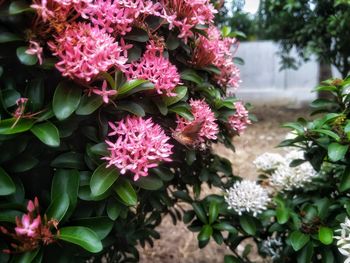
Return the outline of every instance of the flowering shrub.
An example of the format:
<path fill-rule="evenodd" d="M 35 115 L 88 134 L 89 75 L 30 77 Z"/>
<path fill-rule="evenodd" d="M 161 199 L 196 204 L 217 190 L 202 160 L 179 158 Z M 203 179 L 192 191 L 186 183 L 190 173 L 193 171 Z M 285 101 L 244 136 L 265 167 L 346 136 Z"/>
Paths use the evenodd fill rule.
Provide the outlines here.
<path fill-rule="evenodd" d="M 0 33 L 0 147 L 0 262 L 78 262 L 82 261 L 135 262 L 139 257 L 136 245 L 153 244 L 153 239 L 160 237 L 156 229 L 165 215 L 170 215 L 174 221 L 181 219 L 189 221 L 188 213 L 183 214 L 175 204 L 184 200 L 190 202 L 204 221 L 203 207 L 197 202 L 203 185 L 223 187 L 234 178 L 228 161 L 211 152 L 211 143 L 215 141 L 232 148 L 231 137 L 242 133 L 250 122 L 246 106 L 234 96 L 227 96 L 226 89 L 236 89 L 239 84 L 239 71 L 234 63 L 234 50 L 238 45 L 227 27 L 222 33 L 212 24 L 217 9 L 207 0 L 172 0 L 166 1 L 134 0 L 17 0 L 13 1 L 0 1 L 1 24 Z M 201 245 L 209 240 L 210 225 L 201 227 Z M 216 202 L 210 206 L 210 223 L 216 222 Z M 234 231 L 229 223 L 217 227 Z"/>
<path fill-rule="evenodd" d="M 225 182 L 223 195 L 210 195 L 192 205 L 193 209 L 186 211 L 184 219 L 189 223 L 189 228 L 194 231 L 200 231 L 198 237 L 201 246 L 205 245 L 211 237 L 219 244 L 225 243 L 232 251 L 232 255 L 225 255 L 225 262 L 252 262 L 249 256 L 252 245 L 256 246 L 258 254 L 269 262 L 285 263 L 334 262 L 350 262 L 350 175 L 349 171 L 350 163 L 349 141 L 350 137 L 350 122 L 349 113 L 350 97 L 349 92 L 350 78 L 344 80 L 336 79 L 325 81 L 316 89 L 331 92 L 331 99 L 318 99 L 310 104 L 314 109 L 313 115 L 319 114 L 312 122 L 301 118 L 296 122 L 284 124 L 287 129 L 291 127 L 292 131 L 280 145 L 285 150 L 285 154 L 266 153 L 258 157 L 254 162 L 260 175 L 256 183 L 244 180 L 238 181 L 234 178 Z M 239 245 L 245 246 L 243 252 L 238 249 Z"/>

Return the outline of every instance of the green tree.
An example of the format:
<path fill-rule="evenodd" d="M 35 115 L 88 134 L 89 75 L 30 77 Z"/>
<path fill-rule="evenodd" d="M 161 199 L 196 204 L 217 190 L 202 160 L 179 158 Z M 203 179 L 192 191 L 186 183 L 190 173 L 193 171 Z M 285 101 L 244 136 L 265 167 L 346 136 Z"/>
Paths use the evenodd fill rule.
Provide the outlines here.
<path fill-rule="evenodd" d="M 350 5 L 348 0 L 261 0 L 259 11 L 259 18 L 261 29 L 265 31 L 267 38 L 278 41 L 281 45 L 281 51 L 282 61 L 286 67 L 294 65 L 298 60 L 290 56 L 290 52 L 294 46 L 302 61 L 307 61 L 313 53 L 316 55 L 320 63 L 320 78 L 324 79 L 328 77 L 322 74 L 326 65 L 334 65 L 344 78 L 350 72 L 350 47 L 349 43 Z"/>

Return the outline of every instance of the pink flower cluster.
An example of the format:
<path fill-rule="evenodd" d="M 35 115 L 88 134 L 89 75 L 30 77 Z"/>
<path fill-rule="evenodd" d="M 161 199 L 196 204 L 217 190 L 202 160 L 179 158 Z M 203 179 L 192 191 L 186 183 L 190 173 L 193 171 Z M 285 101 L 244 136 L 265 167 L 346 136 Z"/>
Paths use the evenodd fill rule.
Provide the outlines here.
<path fill-rule="evenodd" d="M 120 169 L 121 174 L 124 174 L 129 171 L 134 174 L 134 181 L 138 180 L 142 176 L 147 176 L 150 168 L 157 167 L 159 162 L 164 161 L 168 162 L 171 161 L 170 156 L 172 153 L 172 145 L 168 143 L 169 138 L 158 124 L 153 123 L 151 118 L 145 120 L 144 118 L 133 116 L 129 116 L 115 124 L 110 122 L 109 125 L 112 130 L 108 135 L 110 139 L 105 141 L 109 147 L 110 156 L 102 158 L 108 161 L 108 167 L 113 165 Z"/>
<path fill-rule="evenodd" d="M 222 38 L 219 30 L 216 27 L 212 26 L 208 30 L 208 37 L 200 36 L 197 40 L 197 44 L 195 48 L 193 56 L 192 61 L 196 66 L 203 67 L 211 65 L 215 66 L 222 72 L 218 75 L 213 76 L 221 86 L 226 86 L 237 88 L 240 81 L 239 73 L 240 74 L 239 70 L 233 62 L 234 56 L 232 49 L 233 45 L 237 43 L 236 39 L 228 38 Z"/>
<path fill-rule="evenodd" d="M 195 137 L 190 139 L 193 139 L 192 146 L 195 146 L 207 140 L 213 140 L 217 139 L 217 135 L 219 130 L 214 113 L 210 108 L 208 104 L 203 100 L 196 100 L 190 99 L 191 112 L 194 116 L 194 120 L 190 121 L 178 116 L 177 117 L 177 126 L 173 134 L 180 134 L 184 135 L 184 133 L 188 133 L 188 128 L 189 126 L 192 130 L 192 126 L 199 125 L 199 128 L 197 134 L 191 134 Z"/>
<path fill-rule="evenodd" d="M 55 242 L 55 238 L 52 233 L 52 229 L 57 229 L 58 222 L 53 219 L 47 222 L 46 215 L 42 221 L 39 211 L 39 203 L 37 198 L 35 197 L 34 201 L 29 201 L 27 205 L 27 214 L 24 214 L 21 219 L 16 216 L 16 226 L 13 233 L 9 232 L 6 228 L 0 226 L 0 232 L 11 237 L 17 243 L 12 243 L 11 245 L 15 252 L 21 252 L 30 251 L 35 249 L 42 243 L 45 245 Z M 2 252 L 8 253 L 12 253 L 8 249 Z"/>
<path fill-rule="evenodd" d="M 143 56 L 139 61 L 132 63 L 131 67 L 126 71 L 127 79 L 144 79 L 148 80 L 153 83 L 158 94 L 165 94 L 168 96 L 172 96 L 177 95 L 171 92 L 180 82 L 180 76 L 175 66 L 171 64 L 169 60 L 163 56 L 163 46 L 156 46 L 154 42 L 151 42 L 147 47 L 147 49 Z"/>
<path fill-rule="evenodd" d="M 213 5 L 211 4 L 209 0 L 161 0 L 162 4 L 165 6 L 166 10 L 170 15 L 174 15 L 175 19 L 171 23 L 180 29 L 180 33 L 178 37 L 183 39 L 186 43 L 188 38 L 193 36 L 192 30 L 195 26 L 200 25 L 209 24 L 213 22 L 214 16 L 217 12 Z"/>
<path fill-rule="evenodd" d="M 248 112 L 244 106 L 242 102 L 239 101 L 234 103 L 235 109 L 236 109 L 236 113 L 228 118 L 228 121 L 231 128 L 239 134 L 240 134 L 248 127 L 246 126 L 252 123 L 248 117 Z"/>
<path fill-rule="evenodd" d="M 115 39 L 97 27 L 93 27 L 89 24 L 81 23 L 76 23 L 67 27 L 65 31 L 56 38 L 54 42 L 48 43 L 54 54 L 60 58 L 60 62 L 56 64 L 57 69 L 62 72 L 62 76 L 67 76 L 73 79 L 79 79 L 88 82 L 101 72 L 106 72 L 112 67 L 121 70 L 125 70 L 127 59 L 127 50 L 131 45 L 125 45 L 123 41 L 119 43 L 115 41 Z"/>

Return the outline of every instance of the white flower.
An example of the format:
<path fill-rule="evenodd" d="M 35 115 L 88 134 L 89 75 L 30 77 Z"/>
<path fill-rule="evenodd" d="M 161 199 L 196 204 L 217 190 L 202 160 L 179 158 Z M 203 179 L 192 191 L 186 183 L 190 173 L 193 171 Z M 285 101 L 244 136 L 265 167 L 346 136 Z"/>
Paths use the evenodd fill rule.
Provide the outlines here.
<path fill-rule="evenodd" d="M 263 171 L 263 172 L 267 172 L 275 169 L 280 165 L 285 162 L 285 160 L 280 154 L 274 153 L 270 153 L 266 152 L 255 159 L 255 161 L 253 162 L 257 169 Z"/>
<path fill-rule="evenodd" d="M 271 200 L 268 194 L 267 190 L 262 187 L 255 182 L 247 180 L 243 180 L 235 183 L 228 191 L 227 189 L 227 195 L 225 196 L 225 200 L 228 205 L 228 208 L 236 211 L 240 216 L 244 212 L 253 213 L 253 217 L 265 210 L 268 204 Z"/>
<path fill-rule="evenodd" d="M 285 158 L 286 162 L 277 167 L 277 168 L 272 174 L 270 178 L 270 183 L 280 189 L 288 191 L 296 188 L 300 188 L 304 186 L 306 182 L 311 182 L 313 178 L 317 176 L 318 174 L 313 168 L 309 162 L 305 162 L 295 167 L 291 167 L 289 166 L 292 161 L 298 159 L 303 159 L 304 155 L 302 151 L 298 151 L 294 150 L 286 154 Z"/>
<path fill-rule="evenodd" d="M 347 258 L 344 263 L 350 263 L 350 222 L 349 218 L 346 218 L 344 223 L 340 223 L 341 229 L 336 230 L 336 232 L 340 232 L 340 236 L 336 236 L 333 238 L 338 239 L 337 244 L 339 252 L 343 255 L 347 257 Z"/>
<path fill-rule="evenodd" d="M 283 248 L 283 244 L 281 240 L 281 238 L 268 237 L 267 239 L 262 242 L 261 251 L 265 252 L 268 255 L 273 259 L 271 260 L 278 259 L 280 256 L 281 251 L 282 253 Z"/>

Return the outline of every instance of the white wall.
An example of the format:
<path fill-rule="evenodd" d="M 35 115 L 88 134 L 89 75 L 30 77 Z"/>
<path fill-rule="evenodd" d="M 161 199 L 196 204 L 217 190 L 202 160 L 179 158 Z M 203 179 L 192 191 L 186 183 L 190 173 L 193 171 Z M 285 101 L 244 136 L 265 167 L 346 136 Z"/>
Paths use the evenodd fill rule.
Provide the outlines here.
<path fill-rule="evenodd" d="M 236 56 L 243 58 L 246 65 L 240 66 L 242 83 L 236 93 L 238 97 L 255 104 L 263 103 L 286 104 L 290 106 L 297 106 L 304 102 L 310 101 L 316 98 L 316 93 L 310 92 L 316 87 L 318 80 L 318 65 L 314 58 L 309 62 L 304 64 L 297 70 L 289 69 L 280 71 L 280 58 L 277 53 L 279 49 L 277 44 L 271 41 L 261 41 L 257 42 L 245 42 L 240 44 Z"/>

